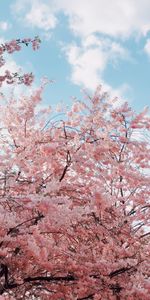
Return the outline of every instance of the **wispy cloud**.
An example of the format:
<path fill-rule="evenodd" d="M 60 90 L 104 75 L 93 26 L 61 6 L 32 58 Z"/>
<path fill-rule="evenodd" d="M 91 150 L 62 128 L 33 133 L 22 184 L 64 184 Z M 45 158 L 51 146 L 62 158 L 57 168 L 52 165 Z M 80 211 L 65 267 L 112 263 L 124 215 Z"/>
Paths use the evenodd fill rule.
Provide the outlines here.
<path fill-rule="evenodd" d="M 38 4 L 37 6 L 32 6 L 31 10 L 26 14 L 26 18 L 25 19 L 28 25 L 30 26 L 37 27 L 46 31 L 50 30 L 55 28 L 57 21 L 56 23 L 56 18 L 51 12 L 50 8 L 45 5 L 46 4 L 41 4 L 39 8 Z"/>
<path fill-rule="evenodd" d="M 150 39 L 147 39 L 146 43 L 144 47 L 144 50 L 149 57 L 150 57 Z"/>
<path fill-rule="evenodd" d="M 0 24 L 0 31 L 7 31 L 10 27 L 11 29 L 11 24 L 5 21 L 1 21 Z"/>
<path fill-rule="evenodd" d="M 57 20 L 53 12 L 52 8 L 51 10 L 50 2 L 48 6 L 44 1 L 33 0 L 32 2 L 27 0 L 22 0 L 24 1 L 17 1 L 11 6 L 12 8 L 13 13 L 17 16 L 20 21 L 22 21 L 25 27 L 34 27 L 42 30 L 46 32 L 52 29 L 54 29 L 57 23 Z"/>

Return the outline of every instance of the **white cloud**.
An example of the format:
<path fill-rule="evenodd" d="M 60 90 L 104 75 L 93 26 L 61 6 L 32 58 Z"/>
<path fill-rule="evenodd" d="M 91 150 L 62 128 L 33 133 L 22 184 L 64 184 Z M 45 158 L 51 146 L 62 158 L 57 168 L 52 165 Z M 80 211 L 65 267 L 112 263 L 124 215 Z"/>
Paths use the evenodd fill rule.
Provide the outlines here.
<path fill-rule="evenodd" d="M 73 31 L 77 34 L 81 36 L 86 36 L 95 32 L 105 34 L 113 37 L 117 37 L 126 38 L 133 34 L 138 34 L 145 35 L 150 29 L 150 17 L 149 13 L 150 7 L 150 0 L 128 0 L 124 1 L 116 0 L 95 0 L 91 1 L 83 0 L 82 1 L 78 0 L 74 1 L 74 0 L 60 0 L 54 2 L 59 2 L 61 9 L 69 16 L 70 26 Z"/>
<path fill-rule="evenodd" d="M 69 63 L 70 63 L 72 70 L 71 80 L 76 84 L 82 85 L 91 89 L 95 88 L 99 83 L 99 72 L 102 72 L 104 69 L 106 64 L 107 58 L 105 54 L 97 48 L 98 49 L 91 49 L 93 48 L 85 49 L 87 50 L 81 48 L 74 45 L 71 46 L 70 45 L 66 51 L 67 58 Z"/>
<path fill-rule="evenodd" d="M 132 0 L 121 1 L 113 0 L 97 0 L 89 1 L 85 0 L 79 1 L 81 0 L 72 1 L 62 0 L 61 8 L 65 11 L 65 14 L 69 16 L 70 27 L 73 31 L 75 33 L 81 36 L 86 36 L 95 32 L 106 34 L 112 36 L 126 36 L 130 34 L 131 28 L 133 29 L 135 12 L 135 8 Z"/>
<path fill-rule="evenodd" d="M 123 58 L 128 59 L 129 55 L 127 50 L 122 47 L 119 43 L 114 42 L 107 38 L 99 39 L 96 36 L 93 35 L 89 36 L 81 42 L 81 46 L 77 46 L 75 43 L 64 48 L 65 53 L 68 61 L 71 66 L 71 79 L 73 83 L 80 85 L 93 90 L 97 87 L 97 85 L 103 82 L 103 85 L 107 86 L 103 81 L 103 73 L 109 61 L 110 61 L 115 65 L 117 62 L 118 58 Z"/>

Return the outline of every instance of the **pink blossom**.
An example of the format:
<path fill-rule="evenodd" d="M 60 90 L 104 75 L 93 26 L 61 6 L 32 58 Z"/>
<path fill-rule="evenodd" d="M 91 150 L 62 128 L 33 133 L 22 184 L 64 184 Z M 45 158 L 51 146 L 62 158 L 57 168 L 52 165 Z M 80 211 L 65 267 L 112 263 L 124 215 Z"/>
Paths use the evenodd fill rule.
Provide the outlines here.
<path fill-rule="evenodd" d="M 34 79 L 34 77 L 32 73 L 27 74 L 29 73 L 27 73 L 23 75 L 23 83 L 28 86 L 30 86 L 32 83 Z"/>

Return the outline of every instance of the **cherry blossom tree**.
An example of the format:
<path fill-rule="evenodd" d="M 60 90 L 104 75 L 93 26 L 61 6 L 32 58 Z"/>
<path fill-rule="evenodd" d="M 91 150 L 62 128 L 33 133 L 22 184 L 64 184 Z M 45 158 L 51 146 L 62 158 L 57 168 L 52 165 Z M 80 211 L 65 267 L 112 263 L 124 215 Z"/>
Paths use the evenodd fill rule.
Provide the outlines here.
<path fill-rule="evenodd" d="M 31 96 L 26 96 L 15 99 L 12 95 L 1 103 L 0 152 L 1 163 L 0 176 L 0 300 L 14 299 L 91 300 L 150 300 L 150 249 L 149 245 L 150 187 L 149 164 L 150 158 L 149 143 L 136 138 L 136 131 L 150 130 L 150 120 L 147 109 L 137 115 L 126 103 L 119 105 L 105 93 L 99 87 L 93 96 L 87 96 L 81 101 L 75 100 L 70 109 L 63 108 L 64 117 L 56 120 L 51 108 L 36 110 L 42 99 L 42 93 L 46 83 L 43 83 L 40 88 L 34 91 Z"/>

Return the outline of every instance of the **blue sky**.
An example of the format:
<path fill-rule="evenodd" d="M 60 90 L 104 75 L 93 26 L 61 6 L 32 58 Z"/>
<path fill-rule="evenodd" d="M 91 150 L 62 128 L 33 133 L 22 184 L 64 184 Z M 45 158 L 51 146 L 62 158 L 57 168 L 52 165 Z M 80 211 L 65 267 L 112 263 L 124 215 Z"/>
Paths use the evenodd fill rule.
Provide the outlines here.
<path fill-rule="evenodd" d="M 33 37 L 39 35 L 42 41 L 41 47 L 37 52 L 33 52 L 30 48 L 25 48 L 20 52 L 14 55 L 10 58 L 8 66 L 13 69 L 21 66 L 24 71 L 33 71 L 36 77 L 35 84 L 38 85 L 41 77 L 45 76 L 56 81 L 53 85 L 47 87 L 44 96 L 44 103 L 53 105 L 61 101 L 70 105 L 72 96 L 82 99 L 82 95 L 81 88 L 88 89 L 91 94 L 98 84 L 102 84 L 104 89 L 109 91 L 112 97 L 118 96 L 122 99 L 129 101 L 131 105 L 135 110 L 139 111 L 145 106 L 150 105 L 150 0 L 144 0 L 69 0 L 6 0 L 0 2 L 0 40 L 10 40 L 16 38 Z"/>

